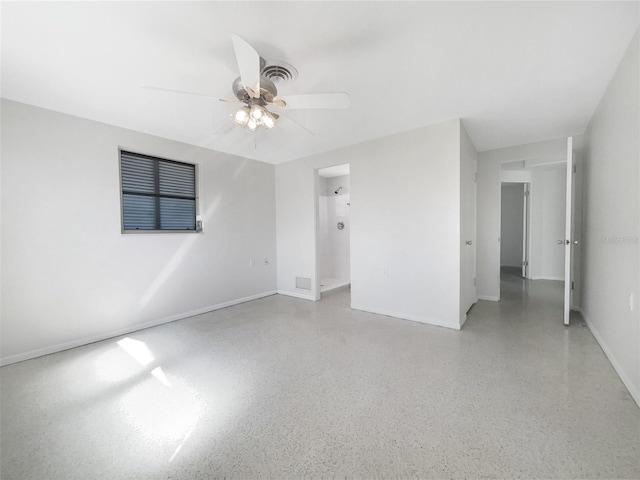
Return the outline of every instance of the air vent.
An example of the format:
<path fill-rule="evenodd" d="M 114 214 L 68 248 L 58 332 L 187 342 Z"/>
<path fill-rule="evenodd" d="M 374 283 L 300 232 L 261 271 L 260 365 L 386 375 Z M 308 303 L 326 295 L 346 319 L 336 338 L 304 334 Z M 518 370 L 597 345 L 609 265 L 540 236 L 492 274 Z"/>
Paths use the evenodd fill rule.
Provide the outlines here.
<path fill-rule="evenodd" d="M 300 277 L 296 277 L 296 288 L 299 289 L 307 290 L 311 290 L 311 279 L 309 278 Z"/>
<path fill-rule="evenodd" d="M 275 83 L 293 80 L 297 78 L 298 72 L 293 66 L 285 62 L 279 61 L 267 61 L 262 70 L 262 75 Z"/>

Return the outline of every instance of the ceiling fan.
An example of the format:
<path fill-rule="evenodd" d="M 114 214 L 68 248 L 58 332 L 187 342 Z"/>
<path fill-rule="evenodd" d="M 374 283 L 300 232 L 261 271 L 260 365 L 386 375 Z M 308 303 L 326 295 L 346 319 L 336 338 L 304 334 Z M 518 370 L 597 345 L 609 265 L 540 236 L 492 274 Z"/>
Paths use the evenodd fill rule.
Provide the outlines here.
<path fill-rule="evenodd" d="M 143 88 L 207 97 L 223 102 L 244 104 L 230 115 L 232 123 L 251 133 L 255 133 L 261 130 L 270 130 L 275 126 L 282 113 L 276 113 L 270 108 L 275 107 L 281 110 L 304 109 L 329 109 L 346 108 L 350 106 L 350 99 L 348 94 L 344 92 L 294 95 L 280 97 L 273 79 L 277 81 L 284 78 L 292 78 L 293 67 L 272 66 L 268 67 L 266 62 L 250 44 L 239 36 L 233 34 L 232 39 L 240 76 L 233 82 L 232 89 L 236 99 L 227 99 L 199 93 L 148 86 Z"/>

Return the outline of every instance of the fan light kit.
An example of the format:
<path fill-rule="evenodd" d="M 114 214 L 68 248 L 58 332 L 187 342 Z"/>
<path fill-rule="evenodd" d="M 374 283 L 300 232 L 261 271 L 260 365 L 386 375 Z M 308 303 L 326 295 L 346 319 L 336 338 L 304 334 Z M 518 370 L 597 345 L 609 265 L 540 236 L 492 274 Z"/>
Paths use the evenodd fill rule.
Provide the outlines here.
<path fill-rule="evenodd" d="M 258 104 L 253 104 L 251 107 L 247 106 L 242 107 L 235 111 L 231 116 L 234 123 L 247 129 L 251 132 L 256 132 L 258 128 L 262 127 L 268 130 L 274 127 L 279 117 L 278 114 L 268 111 L 265 107 Z"/>
<path fill-rule="evenodd" d="M 255 133 L 261 130 L 271 130 L 283 114 L 274 113 L 267 108 L 272 106 L 283 110 L 296 109 L 322 109 L 345 108 L 350 106 L 349 94 L 342 92 L 317 94 L 295 95 L 279 97 L 274 81 L 279 83 L 296 78 L 297 72 L 294 67 L 286 63 L 278 64 L 268 64 L 249 43 L 237 35 L 232 35 L 233 44 L 240 75 L 232 84 L 232 89 L 236 99 L 227 99 L 199 93 L 156 87 L 143 87 L 152 89 L 184 94 L 196 95 L 215 99 L 222 102 L 245 104 L 231 114 L 232 125 L 236 125 L 250 133 Z"/>

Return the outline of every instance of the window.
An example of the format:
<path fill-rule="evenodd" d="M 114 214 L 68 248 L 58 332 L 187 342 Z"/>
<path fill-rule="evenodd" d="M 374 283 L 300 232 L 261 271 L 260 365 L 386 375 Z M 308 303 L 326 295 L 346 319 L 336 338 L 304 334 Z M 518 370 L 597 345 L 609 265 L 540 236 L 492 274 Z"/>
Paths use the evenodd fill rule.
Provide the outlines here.
<path fill-rule="evenodd" d="M 143 231 L 196 231 L 196 178 L 195 165 L 133 153 L 120 150 L 120 163 L 122 203 L 122 232 Z"/>

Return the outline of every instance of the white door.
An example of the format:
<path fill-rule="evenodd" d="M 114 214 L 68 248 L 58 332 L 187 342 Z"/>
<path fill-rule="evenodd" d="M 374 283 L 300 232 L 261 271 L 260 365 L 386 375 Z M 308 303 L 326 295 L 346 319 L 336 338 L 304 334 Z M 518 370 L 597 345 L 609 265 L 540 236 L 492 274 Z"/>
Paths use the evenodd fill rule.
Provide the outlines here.
<path fill-rule="evenodd" d="M 572 211 L 574 167 L 573 146 L 573 137 L 568 137 L 567 142 L 567 160 L 566 199 L 565 222 L 565 233 L 564 246 L 565 252 L 564 267 L 564 324 L 569 325 L 571 302 L 571 250 L 573 242 L 572 235 Z"/>
<path fill-rule="evenodd" d="M 476 159 L 469 153 L 464 150 L 462 154 L 461 177 L 461 283 L 460 289 L 461 299 L 461 312 L 464 313 L 468 311 L 477 300 L 476 295 L 475 267 L 476 259 Z"/>
<path fill-rule="evenodd" d="M 523 183 L 523 191 L 524 199 L 523 204 L 522 247 L 522 278 L 529 278 L 528 272 L 529 264 L 528 260 L 529 256 L 529 243 L 528 239 L 529 233 L 529 223 L 530 201 L 530 192 L 529 183 Z"/>

